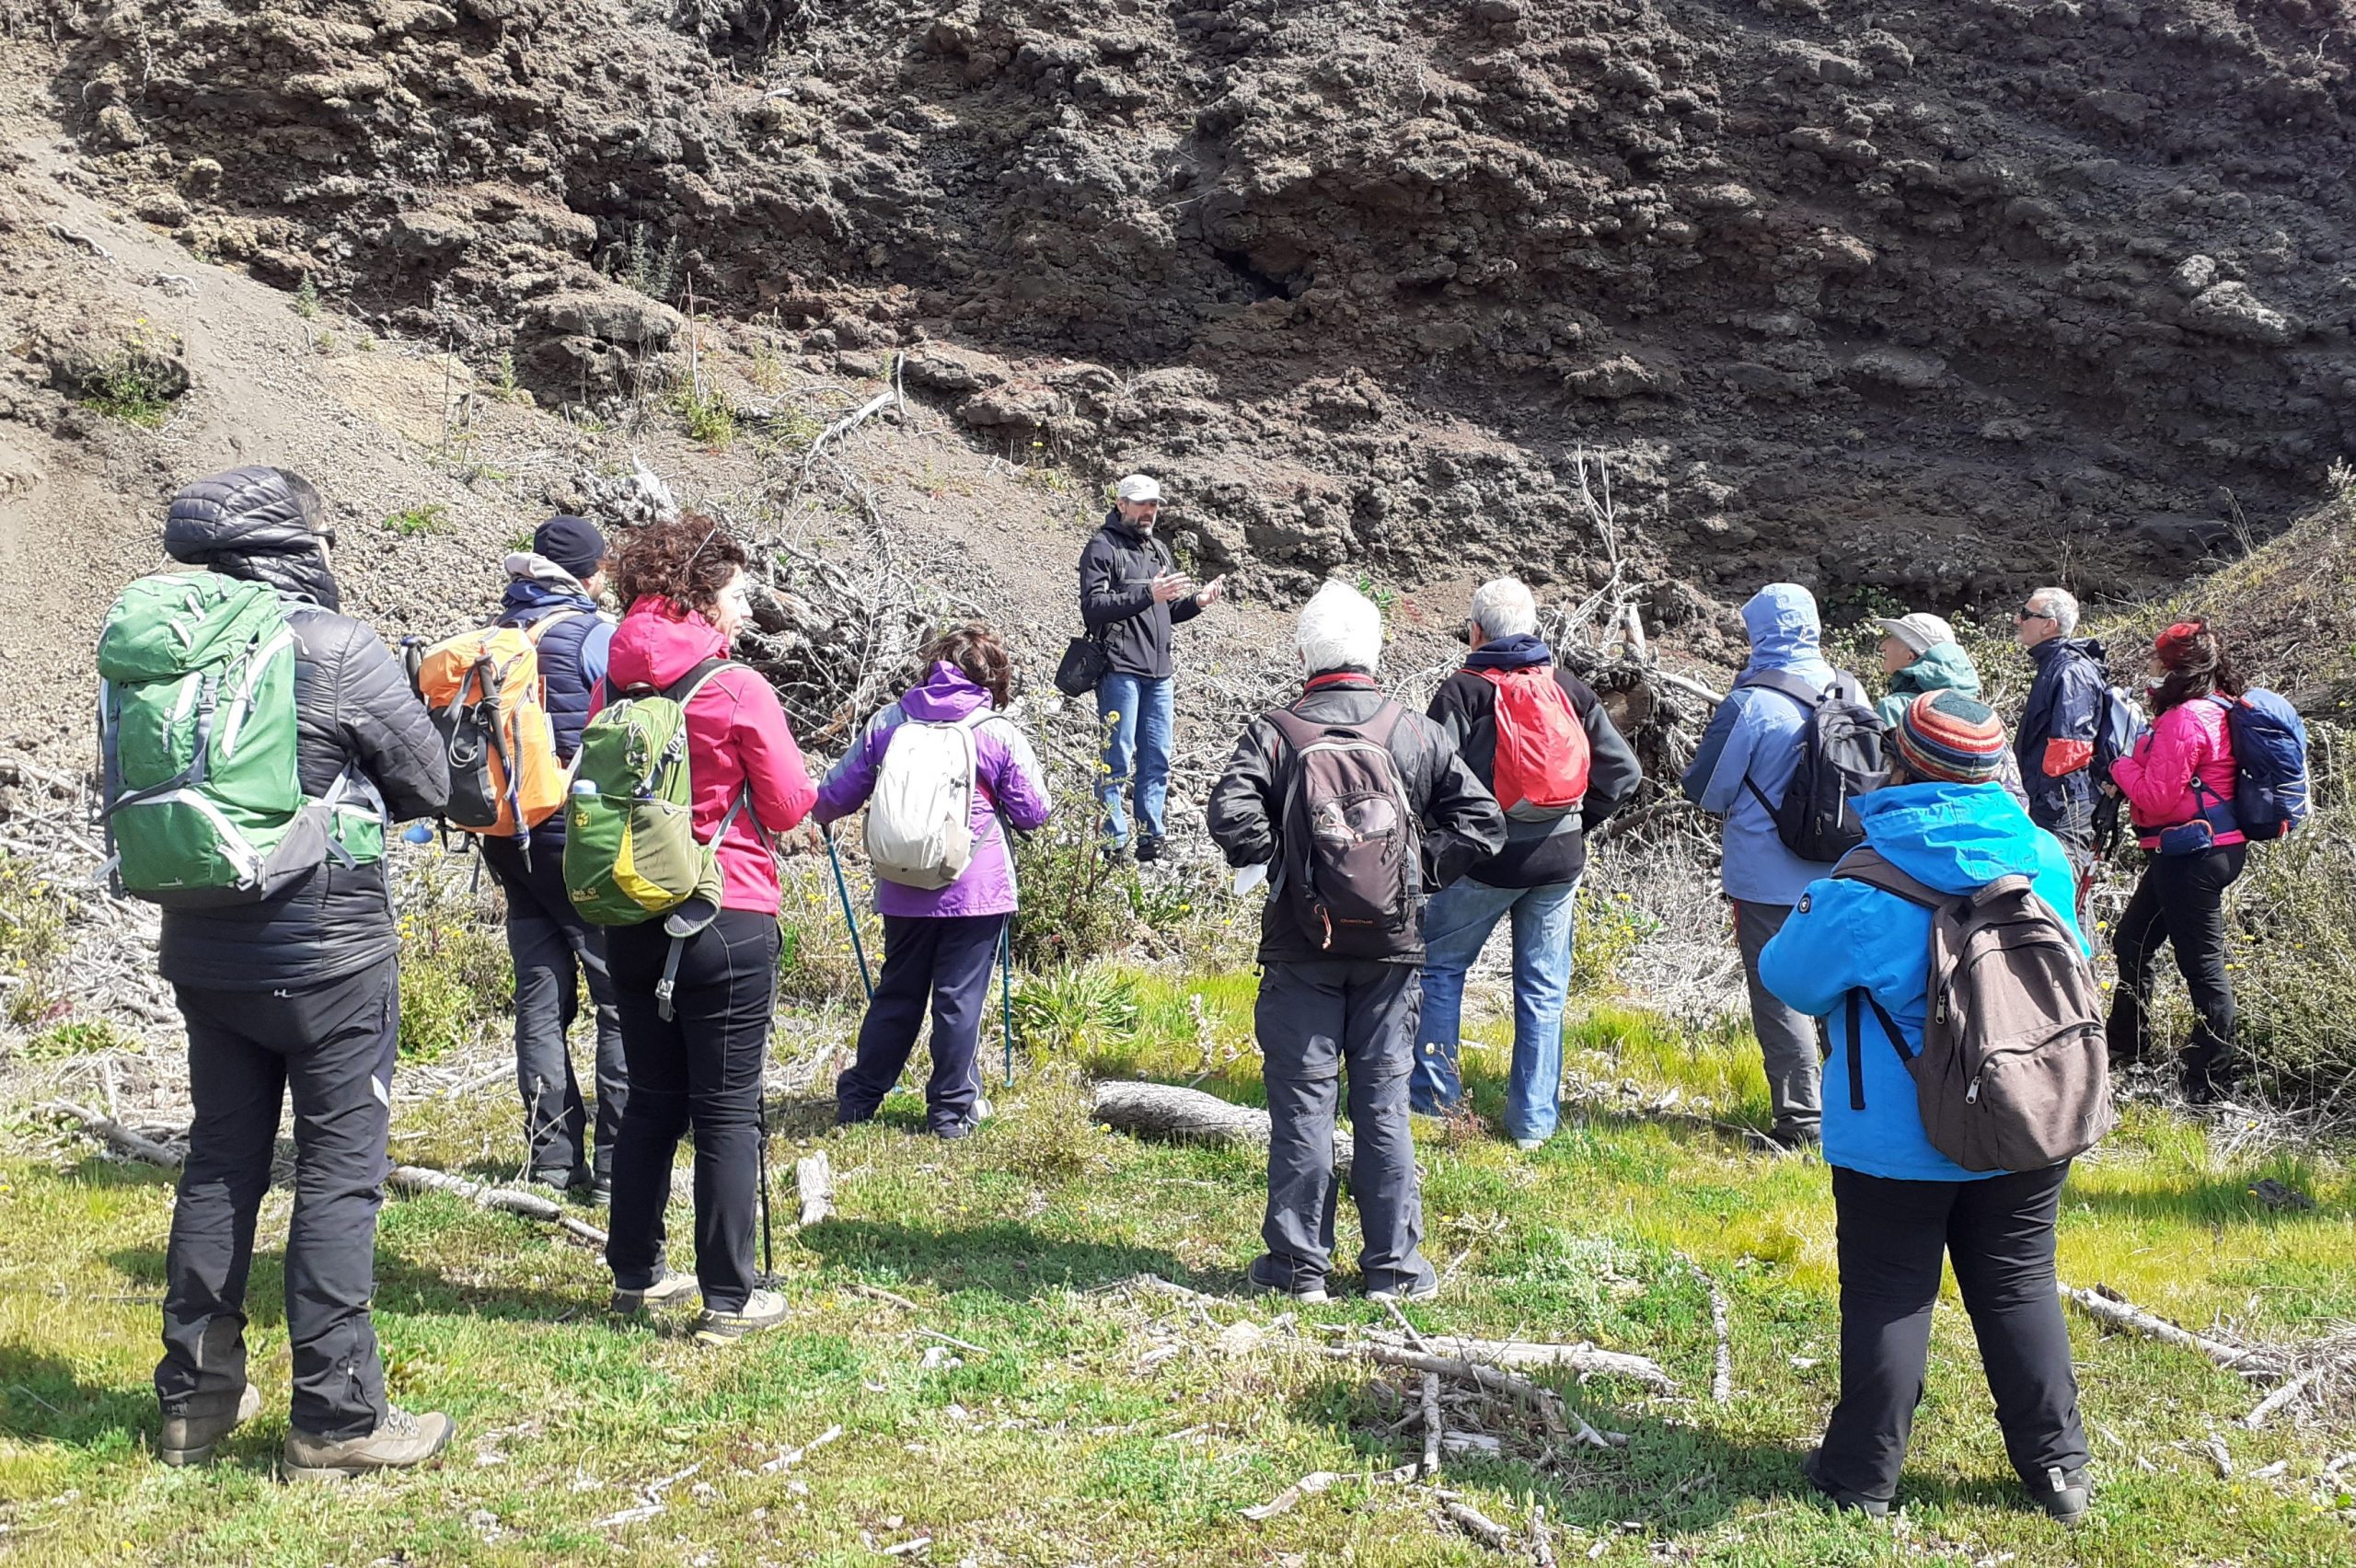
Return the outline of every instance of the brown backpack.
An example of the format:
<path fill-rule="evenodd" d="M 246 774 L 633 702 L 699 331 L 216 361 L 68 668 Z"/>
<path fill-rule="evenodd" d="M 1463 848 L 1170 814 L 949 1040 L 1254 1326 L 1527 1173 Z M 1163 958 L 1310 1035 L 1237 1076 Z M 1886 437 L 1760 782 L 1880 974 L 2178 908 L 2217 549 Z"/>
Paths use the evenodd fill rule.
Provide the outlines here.
<path fill-rule="evenodd" d="M 1283 801 L 1276 835 L 1281 859 L 1280 887 L 1302 929 L 1336 959 L 1387 956 L 1417 917 L 1421 875 L 1419 824 L 1389 743 L 1405 710 L 1387 700 L 1370 718 L 1360 723 L 1326 723 L 1282 708 L 1266 715 L 1283 740 L 1279 777 Z"/>
<path fill-rule="evenodd" d="M 2020 874 L 2003 876 L 1969 894 L 1950 894 L 1925 886 L 1864 846 L 1842 859 L 1835 876 L 1861 882 L 1931 911 L 1926 1018 L 1922 1051 L 1911 1055 L 1896 1022 L 1870 994 L 1865 997 L 1915 1080 L 1922 1122 L 1932 1147 L 1969 1171 L 2043 1170 L 2082 1154 L 2117 1124 L 2108 1084 L 2108 1055 L 2099 992 L 2091 966 L 2067 924 Z M 1853 1043 L 1858 1020 L 1854 992 L 1850 1017 Z"/>

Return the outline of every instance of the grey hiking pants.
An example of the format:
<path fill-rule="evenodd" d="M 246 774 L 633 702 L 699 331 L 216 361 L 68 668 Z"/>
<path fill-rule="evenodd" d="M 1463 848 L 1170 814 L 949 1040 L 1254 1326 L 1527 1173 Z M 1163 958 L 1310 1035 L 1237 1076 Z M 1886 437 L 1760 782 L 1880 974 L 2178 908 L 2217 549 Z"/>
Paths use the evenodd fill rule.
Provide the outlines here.
<path fill-rule="evenodd" d="M 1754 1030 L 1761 1048 L 1764 1069 L 1771 1093 L 1773 1135 L 1780 1138 L 1818 1132 L 1820 1121 L 1820 1079 L 1822 1051 L 1818 1020 L 1781 1001 L 1761 982 L 1760 956 L 1768 941 L 1780 930 L 1791 914 L 1790 906 L 1736 900 L 1738 942 L 1744 968 Z"/>
<path fill-rule="evenodd" d="M 1420 1253 L 1421 1210 L 1409 1117 L 1408 1085 L 1421 998 L 1416 964 L 1364 961 L 1320 961 L 1265 965 L 1254 1010 L 1271 1120 L 1269 1193 L 1263 1234 L 1267 1251 L 1252 1271 L 1260 1283 L 1297 1292 L 1323 1286 L 1333 1256 L 1337 1198 L 1333 1144 L 1341 1077 L 1345 1072 L 1353 1142 L 1351 1186 L 1364 1236 L 1360 1261 L 1366 1289 L 1412 1290 L 1431 1280 L 1434 1273 Z"/>
<path fill-rule="evenodd" d="M 352 975 L 295 991 L 227 991 L 177 987 L 187 1031 L 193 1120 L 170 1231 L 163 1315 L 164 1355 L 154 1379 L 167 1418 L 233 1412 L 247 1384 L 246 1297 L 259 1213 L 270 1183 L 282 1103 L 292 1091 L 296 1190 L 284 1255 L 284 1319 L 292 1353 L 292 1424 L 297 1431 L 330 1439 L 365 1435 L 385 1419 L 383 1372 L 370 1316 L 376 1222 L 387 1161 L 389 1092 L 398 1035 L 397 962 L 389 958 Z"/>
<path fill-rule="evenodd" d="M 526 1168 L 536 1178 L 560 1182 L 586 1169 L 596 1180 L 607 1180 L 628 1095 L 629 1079 L 615 994 L 605 959 L 605 932 L 583 920 L 571 904 L 562 875 L 563 836 L 544 831 L 535 835 L 528 865 L 513 840 L 484 838 L 479 847 L 485 863 L 501 885 L 506 900 L 505 933 L 514 971 L 514 1035 L 518 1088 L 525 1115 Z M 570 1054 L 569 1034 L 579 1010 L 579 994 L 584 981 L 591 999 L 595 1041 L 594 1148 L 588 1111 Z"/>

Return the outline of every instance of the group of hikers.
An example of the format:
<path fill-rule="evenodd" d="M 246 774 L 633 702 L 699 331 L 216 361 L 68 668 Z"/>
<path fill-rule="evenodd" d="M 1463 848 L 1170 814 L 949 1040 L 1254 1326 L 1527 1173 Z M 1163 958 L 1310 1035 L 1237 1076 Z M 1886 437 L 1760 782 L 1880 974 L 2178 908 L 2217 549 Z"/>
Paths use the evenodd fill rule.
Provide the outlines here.
<path fill-rule="evenodd" d="M 695 1337 L 724 1345 L 785 1319 L 753 1257 L 767 1160 L 761 1086 L 779 968 L 779 836 L 860 815 L 885 946 L 852 1061 L 835 1084 L 837 1123 L 867 1122 L 898 1082 L 930 1012 L 929 1131 L 961 1139 L 990 1114 L 976 1066 L 985 995 L 1018 900 L 1011 837 L 1048 819 L 1050 789 L 1011 706 L 1015 660 L 987 625 L 946 626 L 825 777 L 814 783 L 773 688 L 728 652 L 751 617 L 748 550 L 718 521 L 693 513 L 607 538 L 583 518 L 551 517 L 505 563 L 505 592 L 488 624 L 401 657 L 337 606 L 333 532 L 315 488 L 285 469 L 248 467 L 191 483 L 170 502 L 164 548 L 182 566 L 124 591 L 99 644 L 104 805 L 117 877 L 163 907 L 159 966 L 185 1014 L 194 1117 L 171 1230 L 158 1388 L 166 1462 L 200 1463 L 259 1403 L 246 1372 L 245 1287 L 283 1098 L 293 1099 L 297 1171 L 285 1273 L 294 1385 L 286 1472 L 318 1480 L 422 1463 L 449 1443 L 451 1421 L 390 1405 L 368 1312 L 398 1029 L 397 927 L 383 845 L 387 823 L 437 819 L 468 831 L 504 896 L 527 1168 L 535 1181 L 607 1204 L 615 1312 L 699 1300 Z M 1724 820 L 1722 865 L 1782 1149 L 1822 1146 L 1839 1220 L 1842 1391 L 1806 1478 L 1838 1505 L 1886 1512 L 1920 1395 L 1942 1257 L 1955 1264 L 2015 1470 L 2047 1512 L 2073 1521 L 2092 1497 L 2074 1379 L 2054 1286 L 2054 1226 L 2068 1161 L 2110 1125 L 2105 1068 L 2149 1055 L 2154 950 L 2172 943 L 2200 1017 L 2182 1073 L 2196 1100 L 2230 1084 L 2235 1062 L 2221 902 L 2253 837 L 2287 830 L 2304 808 L 2287 772 L 2253 767 L 2280 700 L 2243 693 L 2214 627 L 2171 624 L 2150 649 L 2148 729 L 2058 587 L 2028 594 L 2014 620 L 2037 677 L 2010 741 L 1946 621 L 1920 611 L 1884 621 L 1882 703 L 1825 660 L 1815 600 L 1779 582 L 1743 606 L 1751 655 L 1681 779 L 1685 796 Z M 1388 1302 L 1432 1297 L 1409 1114 L 1461 1108 L 1460 1025 L 1466 974 L 1497 924 L 1511 919 L 1513 1038 L 1502 1123 L 1524 1151 L 1557 1129 L 1563 1029 L 1587 836 L 1637 790 L 1644 769 L 1597 696 L 1548 649 L 1530 589 L 1501 577 L 1472 595 L 1462 663 L 1417 715 L 1381 687 L 1382 614 L 1363 594 L 1329 581 L 1298 614 L 1299 695 L 1246 725 L 1206 803 L 1208 833 L 1245 888 L 1265 882 L 1255 1017 L 1271 1124 L 1267 1208 L 1252 1284 L 1310 1303 L 1329 1299 L 1335 1263 L 1334 1124 L 1345 1080 L 1363 1295 Z M 1106 735 L 1096 806 L 1103 839 L 1140 861 L 1164 854 L 1176 626 L 1219 601 L 1157 538 L 1160 485 L 1128 477 L 1079 564 L 1081 622 L 1056 684 L 1096 699 Z M 2122 800 L 2149 860 L 2116 940 L 2120 977 L 2106 1021 L 2096 1016 L 2083 913 L 2105 803 Z M 694 1274 L 667 1265 L 665 1215 L 679 1140 L 693 1140 Z M 584 986 L 595 1018 L 595 1116 L 566 1042 Z M 1962 1062 L 1969 1095 L 1931 1084 Z"/>

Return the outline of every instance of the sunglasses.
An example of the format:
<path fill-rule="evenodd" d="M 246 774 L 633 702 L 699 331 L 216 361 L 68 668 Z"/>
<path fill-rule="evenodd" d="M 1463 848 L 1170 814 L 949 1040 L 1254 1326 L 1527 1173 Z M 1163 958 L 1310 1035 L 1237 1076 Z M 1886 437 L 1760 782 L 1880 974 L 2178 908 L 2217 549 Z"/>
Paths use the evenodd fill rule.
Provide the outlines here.
<path fill-rule="evenodd" d="M 2054 618 L 2050 613 L 2037 611 L 2027 606 L 2024 606 L 2015 612 L 2014 617 L 2016 622 L 2033 620 L 2049 620 Z"/>

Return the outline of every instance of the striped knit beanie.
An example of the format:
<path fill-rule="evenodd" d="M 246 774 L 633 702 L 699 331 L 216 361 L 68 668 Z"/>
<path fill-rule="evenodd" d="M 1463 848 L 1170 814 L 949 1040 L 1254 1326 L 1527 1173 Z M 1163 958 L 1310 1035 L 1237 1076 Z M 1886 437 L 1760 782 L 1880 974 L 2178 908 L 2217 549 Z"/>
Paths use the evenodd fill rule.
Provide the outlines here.
<path fill-rule="evenodd" d="M 2001 721 L 1992 707 L 1949 689 L 1920 695 L 1908 706 L 1891 734 L 1895 747 L 1910 776 L 1975 785 L 1993 780 L 2000 776 L 2006 740 Z"/>

